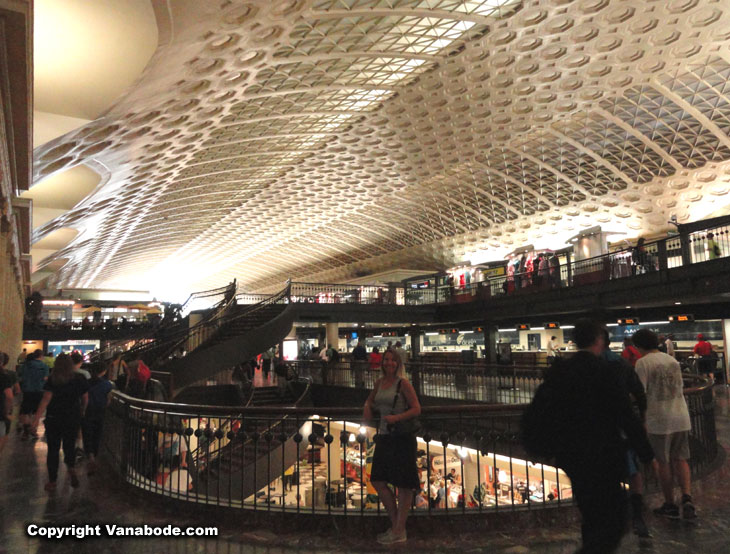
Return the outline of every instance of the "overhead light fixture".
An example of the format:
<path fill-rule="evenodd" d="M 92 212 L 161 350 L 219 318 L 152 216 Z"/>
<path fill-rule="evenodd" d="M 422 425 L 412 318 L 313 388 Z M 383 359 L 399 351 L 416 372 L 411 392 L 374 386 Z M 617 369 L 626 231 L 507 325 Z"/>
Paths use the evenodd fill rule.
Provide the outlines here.
<path fill-rule="evenodd" d="M 675 302 L 675 305 L 680 305 L 683 303 L 679 302 Z"/>

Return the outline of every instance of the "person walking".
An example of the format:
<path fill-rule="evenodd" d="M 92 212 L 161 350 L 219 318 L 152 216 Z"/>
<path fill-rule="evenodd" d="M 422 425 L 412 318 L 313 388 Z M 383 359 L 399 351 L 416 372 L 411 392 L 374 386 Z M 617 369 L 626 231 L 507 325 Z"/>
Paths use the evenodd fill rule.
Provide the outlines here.
<path fill-rule="evenodd" d="M 554 459 L 557 466 L 563 469 L 570 479 L 574 496 L 582 516 L 582 547 L 579 552 L 595 554 L 615 552 L 618 548 L 625 530 L 628 504 L 623 484 L 626 476 L 626 442 L 634 449 L 644 464 L 653 460 L 653 453 L 641 422 L 634 412 L 628 395 L 621 383 L 618 374 L 600 357 L 605 349 L 604 327 L 592 319 L 580 319 L 575 323 L 574 340 L 579 350 L 570 359 L 559 359 L 547 370 L 544 381 L 537 390 L 532 403 L 525 411 L 522 424 L 523 442 L 529 456 Z"/>
<path fill-rule="evenodd" d="M 646 391 L 647 399 L 646 426 L 649 439 L 656 456 L 656 467 L 664 498 L 664 505 L 654 510 L 655 514 L 675 519 L 680 517 L 680 507 L 674 502 L 674 481 L 679 484 L 681 491 L 681 514 L 684 519 L 696 519 L 696 510 L 691 497 L 690 469 L 687 461 L 689 457 L 689 434 L 691 423 L 688 408 L 683 392 L 683 379 L 680 365 L 673 357 L 658 351 L 658 339 L 655 333 L 647 329 L 643 329 L 633 334 L 633 342 L 643 355 L 636 365 L 636 371 Z"/>
<path fill-rule="evenodd" d="M 23 396 L 21 404 L 19 421 L 22 428 L 21 440 L 26 440 L 29 438 L 37 439 L 37 434 L 32 430 L 31 425 L 32 419 L 37 410 L 43 396 L 43 387 L 49 376 L 49 367 L 42 361 L 43 351 L 38 349 L 27 356 L 26 361 L 21 368 L 20 383 Z"/>
<path fill-rule="evenodd" d="M 75 443 L 88 400 L 88 382 L 83 376 L 74 372 L 72 360 L 67 354 L 61 353 L 55 358 L 53 371 L 43 388 L 43 397 L 34 417 L 32 425 L 33 433 L 37 430 L 38 424 L 44 411 L 46 412 L 45 427 L 48 446 L 47 461 L 49 480 L 45 487 L 46 492 L 55 492 L 60 459 L 59 450 L 63 445 L 64 457 L 72 487 L 77 488 L 79 484 L 75 469 Z"/>
<path fill-rule="evenodd" d="M 6 367 L 10 358 L 6 353 L 0 351 L 0 453 L 2 452 L 8 439 L 10 432 L 11 423 L 14 404 L 14 399 L 13 390 L 15 383 L 14 379 L 10 372 Z"/>
<path fill-rule="evenodd" d="M 96 460 L 101 440 L 105 411 L 110 401 L 110 394 L 113 389 L 112 383 L 106 378 L 107 372 L 106 367 L 100 363 L 92 365 L 92 377 L 88 382 L 88 403 L 82 423 L 82 430 L 84 450 L 87 460 L 87 474 L 92 475 L 96 470 Z"/>
<path fill-rule="evenodd" d="M 406 521 L 412 504 L 414 492 L 420 490 L 420 481 L 417 466 L 417 447 L 415 434 L 399 429 L 400 424 L 418 416 L 422 411 L 415 390 L 407 379 L 398 377 L 397 373 L 400 361 L 394 351 L 386 351 L 382 357 L 381 376 L 376 382 L 363 408 L 363 416 L 366 421 L 374 421 L 376 412 L 379 416 L 378 432 L 372 466 L 371 482 L 385 508 L 390 519 L 391 527 L 376 538 L 380 544 L 392 544 L 407 542 Z M 397 488 L 397 497 L 389 488 L 388 484 Z"/>
<path fill-rule="evenodd" d="M 635 415 L 643 422 L 645 417 L 647 402 L 645 390 L 634 368 L 618 354 L 610 349 L 610 336 L 606 328 L 603 329 L 604 347 L 601 358 L 606 361 L 619 378 L 619 382 L 630 397 Z M 627 452 L 626 463 L 630 494 L 631 522 L 634 533 L 641 539 L 652 538 L 644 518 L 644 506 L 643 499 L 644 485 L 643 476 L 637 453 L 630 447 Z"/>

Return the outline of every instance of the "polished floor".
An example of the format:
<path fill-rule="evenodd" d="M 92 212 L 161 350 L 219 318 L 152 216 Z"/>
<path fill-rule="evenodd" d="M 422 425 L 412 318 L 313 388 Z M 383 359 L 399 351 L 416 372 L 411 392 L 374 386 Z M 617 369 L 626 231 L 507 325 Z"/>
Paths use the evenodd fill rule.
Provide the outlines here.
<path fill-rule="evenodd" d="M 335 521 L 324 519 L 310 529 L 293 529 L 280 522 L 275 527 L 265 523 L 252 524 L 247 514 L 235 514 L 222 520 L 209 512 L 198 509 L 180 510 L 179 506 L 146 501 L 145 497 L 130 493 L 103 471 L 89 478 L 81 465 L 81 487 L 71 489 L 65 469 L 61 469 L 57 491 L 50 495 L 43 490 L 46 479 L 45 460 L 46 442 L 21 442 L 14 431 L 5 449 L 0 455 L 0 553 L 85 552 L 120 552 L 219 553 L 357 552 L 388 551 L 372 540 L 373 532 L 351 524 L 346 530 Z M 410 538 L 406 545 L 392 548 L 402 551 L 425 552 L 570 553 L 578 546 L 578 524 L 555 522 L 553 526 L 532 529 L 516 524 L 513 529 L 491 530 L 484 520 L 474 520 L 474 528 L 457 531 L 444 521 L 434 518 L 414 518 L 409 522 Z M 693 485 L 700 518 L 693 524 L 663 520 L 649 515 L 648 521 L 654 537 L 649 543 L 640 544 L 634 535 L 626 535 L 620 552 L 678 553 L 683 552 L 727 552 L 730 544 L 730 461 L 726 458 L 718 469 Z M 215 538 L 129 538 L 45 539 L 27 536 L 27 527 L 32 524 L 81 525 L 89 524 L 218 526 L 219 536 Z M 730 445 L 730 395 L 726 387 L 715 388 L 717 404 L 717 421 L 720 440 L 726 450 Z M 661 502 L 655 493 L 647 499 L 652 506 Z"/>

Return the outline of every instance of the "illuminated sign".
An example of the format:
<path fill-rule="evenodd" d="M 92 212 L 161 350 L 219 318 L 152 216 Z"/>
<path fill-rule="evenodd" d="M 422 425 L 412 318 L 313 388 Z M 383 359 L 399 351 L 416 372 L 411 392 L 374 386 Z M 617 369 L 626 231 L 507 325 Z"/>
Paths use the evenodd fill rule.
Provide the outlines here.
<path fill-rule="evenodd" d="M 679 314 L 675 315 L 669 316 L 669 321 L 672 322 L 693 322 L 695 319 L 693 314 Z"/>
<path fill-rule="evenodd" d="M 530 330 L 530 324 L 518 324 L 517 323 L 516 328 L 518 331 L 523 331 Z"/>
<path fill-rule="evenodd" d="M 384 331 L 382 334 L 383 337 L 394 337 L 398 336 L 398 335 L 397 331 Z"/>
<path fill-rule="evenodd" d="M 452 328 L 450 329 L 439 329 L 439 334 L 445 335 L 448 334 L 458 334 L 459 332 L 460 331 L 456 328 Z"/>
<path fill-rule="evenodd" d="M 502 276 L 506 274 L 506 269 L 503 265 L 499 267 L 491 268 L 482 270 L 482 274 L 484 278 L 492 278 Z"/>
<path fill-rule="evenodd" d="M 484 332 L 484 328 L 482 327 L 474 327 L 473 330 L 474 333 L 482 333 Z"/>
<path fill-rule="evenodd" d="M 638 318 L 623 318 L 618 320 L 618 324 L 621 325 L 637 325 L 640 323 L 639 322 Z"/>
<path fill-rule="evenodd" d="M 421 282 L 412 283 L 411 282 L 410 287 L 414 289 L 422 289 L 429 288 L 430 286 L 430 282 L 428 281 L 423 281 Z"/>
<path fill-rule="evenodd" d="M 558 329 L 560 328 L 560 324 L 557 322 L 548 322 L 544 324 L 544 328 L 547 329 Z"/>

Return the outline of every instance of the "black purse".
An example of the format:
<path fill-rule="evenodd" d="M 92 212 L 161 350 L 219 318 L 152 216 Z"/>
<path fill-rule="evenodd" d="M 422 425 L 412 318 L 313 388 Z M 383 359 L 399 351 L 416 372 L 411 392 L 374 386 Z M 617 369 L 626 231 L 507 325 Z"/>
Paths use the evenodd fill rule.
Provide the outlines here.
<path fill-rule="evenodd" d="M 392 424 L 388 424 L 386 427 L 390 435 L 399 436 L 412 436 L 417 434 L 421 428 L 421 424 L 418 417 L 414 417 L 406 420 L 402 420 Z M 391 410 L 391 416 L 393 413 L 400 391 L 401 383 L 401 379 L 399 379 L 397 384 L 396 393 L 394 396 L 393 404 Z"/>

